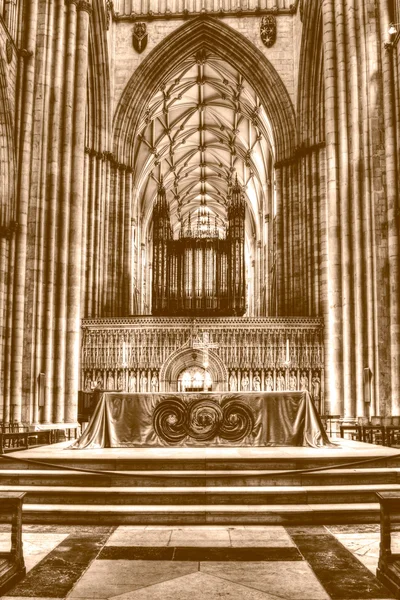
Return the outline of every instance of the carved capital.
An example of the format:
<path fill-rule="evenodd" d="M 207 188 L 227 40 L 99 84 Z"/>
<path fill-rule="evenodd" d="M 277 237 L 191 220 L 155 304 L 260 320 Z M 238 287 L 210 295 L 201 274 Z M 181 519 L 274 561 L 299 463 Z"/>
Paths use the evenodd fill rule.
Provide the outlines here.
<path fill-rule="evenodd" d="M 90 16 L 92 12 L 92 8 L 91 3 L 85 0 L 79 0 L 79 1 L 77 4 L 77 10 L 80 11 L 86 11 Z"/>
<path fill-rule="evenodd" d="M 0 227 L 0 237 L 2 237 L 9 240 L 16 234 L 19 228 L 19 224 L 15 221 L 11 221 L 8 226 L 4 225 Z"/>
<path fill-rule="evenodd" d="M 104 153 L 104 157 L 106 161 L 112 162 L 114 161 L 114 157 L 112 152 L 108 151 L 105 151 Z"/>
<path fill-rule="evenodd" d="M 33 51 L 28 50 L 26 49 L 22 49 L 22 48 L 18 50 L 18 55 L 25 60 L 26 60 L 30 59 L 33 55 Z"/>

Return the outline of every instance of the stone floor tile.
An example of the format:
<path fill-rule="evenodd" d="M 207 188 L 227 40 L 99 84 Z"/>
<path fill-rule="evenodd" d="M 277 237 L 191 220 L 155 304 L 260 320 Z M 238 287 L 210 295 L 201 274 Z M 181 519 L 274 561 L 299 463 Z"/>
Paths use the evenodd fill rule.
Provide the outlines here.
<path fill-rule="evenodd" d="M 141 586 L 136 586 L 133 584 L 126 585 L 122 584 L 110 583 L 103 582 L 101 586 L 97 586 L 92 583 L 85 585 L 79 585 L 66 597 L 73 599 L 107 600 L 109 598 L 130 592 Z"/>
<path fill-rule="evenodd" d="M 64 598 L 58 598 L 54 597 L 50 598 L 26 596 L 3 596 L 2 595 L 1 600 L 64 600 Z"/>
<path fill-rule="evenodd" d="M 196 561 L 203 562 L 207 561 L 220 562 L 262 562 L 266 563 L 274 561 L 280 562 L 293 561 L 301 561 L 302 557 L 297 548 L 293 547 L 217 547 L 174 547 L 174 553 L 173 560 L 180 561 Z"/>
<path fill-rule="evenodd" d="M 129 530 L 126 528 L 118 528 L 109 538 L 106 543 L 106 546 L 137 546 L 141 545 L 146 546 L 167 546 L 171 536 L 171 531 L 169 530 L 162 531 L 148 530 Z"/>
<path fill-rule="evenodd" d="M 160 561 L 98 560 L 93 562 L 69 594 L 67 598 L 96 598 L 101 599 L 110 597 L 172 579 L 198 571 L 198 563 L 184 562 Z"/>
<path fill-rule="evenodd" d="M 298 600 L 302 599 L 313 600 L 330 600 L 328 595 L 306 562 L 283 562 L 262 562 L 200 563 L 200 571 L 235 583 L 267 593 L 273 596 L 290 600 Z"/>
<path fill-rule="evenodd" d="M 379 533 L 380 531 L 380 524 L 350 524 L 348 525 L 327 525 L 326 529 L 335 535 L 338 533 L 368 533 L 366 532 Z"/>
<path fill-rule="evenodd" d="M 68 534 L 50 533 L 42 534 L 44 533 L 23 532 L 22 537 L 24 558 L 27 573 L 44 558 L 69 535 Z M 0 533 L 0 552 L 5 552 L 10 551 L 10 536 L 6 533 Z"/>
<path fill-rule="evenodd" d="M 172 532 L 169 543 L 170 546 L 219 546 L 217 547 L 226 546 L 231 546 L 230 535 L 226 528 L 217 530 L 204 528 L 205 529 L 191 529 L 187 528 L 187 529 L 176 530 Z"/>
<path fill-rule="evenodd" d="M 295 547 L 295 544 L 290 540 L 285 539 L 261 538 L 244 537 L 243 539 L 235 539 L 231 540 L 231 546 L 237 548 L 264 547 L 275 548 L 284 547 L 288 548 Z"/>
<path fill-rule="evenodd" d="M 22 580 L 18 582 L 9 595 L 16 597 L 21 596 L 40 597 L 65 597 L 86 570 L 90 563 L 94 560 L 108 538 L 109 533 L 102 533 L 90 536 L 85 533 L 81 536 L 74 534 L 69 535 L 41 560 Z M 102 532 L 102 527 L 97 530 Z"/>
<path fill-rule="evenodd" d="M 331 533 L 325 528 L 325 535 L 313 535 L 298 532 L 292 526 L 287 529 L 301 553 L 331 597 L 337 600 L 346 600 L 355 597 L 362 599 L 385 598 L 390 595 L 388 591 L 376 578 L 370 570 Z"/>
<path fill-rule="evenodd" d="M 153 560 L 162 561 L 170 561 L 174 559 L 174 555 L 176 548 L 166 546 L 148 545 L 143 545 L 139 546 L 105 546 L 97 556 L 97 560 L 144 560 L 149 561 Z"/>
<path fill-rule="evenodd" d="M 272 530 L 268 527 L 256 530 L 255 529 L 243 530 L 239 530 L 233 529 L 229 532 L 232 546 L 265 546 L 274 547 L 281 546 L 285 547 L 294 546 L 294 543 L 284 528 L 285 527 L 275 528 Z"/>
<path fill-rule="evenodd" d="M 338 541 L 348 550 L 365 566 L 375 575 L 378 564 L 380 543 L 380 532 L 366 531 L 348 531 L 346 532 L 337 532 L 333 534 Z M 392 551 L 396 553 L 400 553 L 400 532 L 393 532 L 391 537 L 392 539 Z"/>
<path fill-rule="evenodd" d="M 110 600 L 189 600 L 214 600 L 218 599 L 241 600 L 279 600 L 273 594 L 261 592 L 251 588 L 225 581 L 217 577 L 199 572 L 145 588 L 117 596 L 112 597 Z M 312 600 L 310 596 L 307 600 Z"/>
<path fill-rule="evenodd" d="M 231 547 L 231 543 L 229 538 L 217 539 L 213 538 L 205 539 L 200 539 L 196 537 L 184 537 L 176 539 L 170 540 L 169 545 L 171 547 L 209 547 L 221 547 L 219 548 L 227 547 Z"/>

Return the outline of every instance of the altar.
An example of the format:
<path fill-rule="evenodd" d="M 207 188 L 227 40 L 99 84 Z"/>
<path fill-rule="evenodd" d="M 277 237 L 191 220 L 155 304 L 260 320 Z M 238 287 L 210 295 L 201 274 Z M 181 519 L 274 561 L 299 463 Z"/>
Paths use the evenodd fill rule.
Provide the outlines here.
<path fill-rule="evenodd" d="M 144 393 L 102 392 L 88 427 L 74 445 L 74 449 L 95 448 L 143 447 L 264 446 L 293 446 L 326 447 L 330 444 L 319 415 L 307 391 L 300 392 L 198 393 Z"/>

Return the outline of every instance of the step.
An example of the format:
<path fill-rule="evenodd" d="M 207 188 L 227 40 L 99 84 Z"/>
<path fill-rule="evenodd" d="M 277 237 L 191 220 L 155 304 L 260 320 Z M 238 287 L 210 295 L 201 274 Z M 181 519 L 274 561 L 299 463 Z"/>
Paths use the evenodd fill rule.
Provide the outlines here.
<path fill-rule="evenodd" d="M 255 470 L 202 470 L 184 471 L 180 470 L 166 471 L 117 471 L 108 474 L 104 473 L 99 474 L 65 470 L 19 469 L 6 469 L 0 470 L 0 482 L 4 485 L 45 485 L 60 486 L 69 485 L 88 486 L 111 485 L 119 487 L 143 486 L 170 487 L 172 482 L 179 487 L 213 485 L 228 485 L 233 487 L 247 485 L 285 485 L 289 486 L 308 485 L 315 485 L 382 484 L 393 484 L 400 483 L 400 468 L 383 468 L 345 469 L 333 469 L 297 474 L 279 474 L 274 470 L 259 471 Z"/>
<path fill-rule="evenodd" d="M 32 454 L 32 463 L 24 460 L 11 460 L 9 455 L 1 459 L 0 466 L 2 470 L 54 470 L 60 467 L 72 467 L 77 469 L 107 471 L 181 471 L 185 472 L 210 470 L 233 471 L 266 471 L 305 470 L 321 468 L 339 469 L 344 468 L 368 469 L 375 468 L 400 468 L 400 452 L 390 455 L 375 456 L 370 458 L 363 455 L 359 457 L 319 455 L 317 451 L 314 455 L 300 457 L 282 456 L 273 458 L 269 455 L 264 458 L 257 455 L 252 456 L 246 455 L 226 456 L 207 458 L 192 458 L 190 454 L 183 459 L 177 455 L 173 458 L 163 454 L 151 456 L 145 453 L 137 453 L 130 458 L 104 457 L 104 451 L 99 450 L 99 458 L 90 456 L 86 458 L 82 451 L 76 458 L 71 457 L 72 452 L 65 451 L 66 456 L 58 455 L 39 458 Z M 16 455 L 22 454 L 24 458 L 26 453 L 16 453 Z"/>
<path fill-rule="evenodd" d="M 141 524 L 177 525 L 194 524 L 226 524 L 230 525 L 247 524 L 284 524 L 299 525 L 310 524 L 379 523 L 379 503 L 358 503 L 356 504 L 342 504 L 256 505 L 231 505 L 227 506 L 205 505 L 128 505 L 79 505 L 57 504 L 51 505 L 25 504 L 23 508 L 23 523 L 28 524 L 40 523 L 47 524 Z"/>
<path fill-rule="evenodd" d="M 51 486 L 0 486 L 0 492 L 26 492 L 25 503 L 40 504 L 73 504 L 78 505 L 84 503 L 91 505 L 146 505 L 150 504 L 156 506 L 180 504 L 185 505 L 228 505 L 241 503 L 254 506 L 266 503 L 271 505 L 322 504 L 328 502 L 333 505 L 342 503 L 351 504 L 370 502 L 376 501 L 376 491 L 387 491 L 400 492 L 400 485 L 394 484 L 381 484 L 377 485 L 308 486 L 240 486 L 152 487 L 75 487 L 59 486 L 55 488 Z"/>

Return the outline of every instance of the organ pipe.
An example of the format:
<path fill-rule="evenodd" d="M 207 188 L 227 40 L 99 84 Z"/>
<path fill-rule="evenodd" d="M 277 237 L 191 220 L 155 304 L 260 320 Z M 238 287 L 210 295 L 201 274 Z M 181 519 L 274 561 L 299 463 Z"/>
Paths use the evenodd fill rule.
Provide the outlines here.
<path fill-rule="evenodd" d="M 245 202 L 241 188 L 236 179 L 228 205 L 228 227 L 226 236 L 221 235 L 216 223 L 211 227 L 210 215 L 203 201 L 193 228 L 190 214 L 186 223 L 182 225 L 179 239 L 173 239 L 168 204 L 164 187 L 160 184 L 153 212 L 153 270 L 152 293 L 152 311 L 154 315 L 192 315 L 243 315 L 246 309 L 244 243 Z"/>

